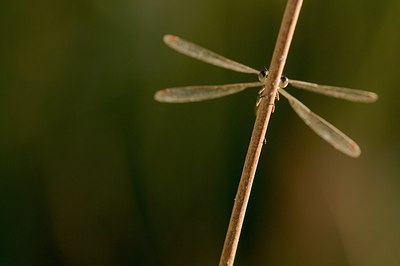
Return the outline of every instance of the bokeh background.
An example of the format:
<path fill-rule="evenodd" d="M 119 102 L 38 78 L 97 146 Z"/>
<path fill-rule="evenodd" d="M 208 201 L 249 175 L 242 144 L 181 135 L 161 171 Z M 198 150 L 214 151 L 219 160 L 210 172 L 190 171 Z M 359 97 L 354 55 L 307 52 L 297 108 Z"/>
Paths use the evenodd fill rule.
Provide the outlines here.
<path fill-rule="evenodd" d="M 13 0 L 0 3 L 0 265 L 217 265 L 254 120 L 255 90 L 203 103 L 172 105 L 156 103 L 152 97 L 157 90 L 165 87 L 195 84 L 218 84 L 255 81 L 256 77 L 217 68 L 177 54 L 162 43 L 163 33 L 177 34 L 233 59 L 259 69 L 269 66 L 286 1 L 169 0 L 29 1 Z M 296 79 L 376 91 L 381 99 L 371 105 L 350 103 L 304 92 L 289 90 L 311 108 L 359 142 L 363 152 L 359 159 L 349 158 L 333 149 L 304 125 L 283 98 L 278 102 L 267 133 L 267 141 L 261 157 L 237 254 L 236 265 L 400 265 L 400 145 L 399 138 L 400 2 L 396 0 L 374 1 L 325 1 L 309 0 L 304 3 L 285 71 L 288 76 Z"/>

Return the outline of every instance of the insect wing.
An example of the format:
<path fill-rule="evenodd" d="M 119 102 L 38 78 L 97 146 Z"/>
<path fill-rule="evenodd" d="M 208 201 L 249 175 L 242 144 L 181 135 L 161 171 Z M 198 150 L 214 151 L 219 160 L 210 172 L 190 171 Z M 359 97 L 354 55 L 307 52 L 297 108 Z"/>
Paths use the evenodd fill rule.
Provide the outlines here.
<path fill-rule="evenodd" d="M 370 103 L 374 102 L 378 99 L 378 95 L 372 92 L 361 90 L 338 87 L 325 85 L 321 85 L 314 83 L 307 82 L 295 80 L 289 80 L 289 84 L 296 88 L 302 89 L 321 94 L 332 97 L 346 100 L 355 102 Z"/>
<path fill-rule="evenodd" d="M 247 88 L 252 87 L 258 87 L 264 85 L 259 82 L 254 82 L 252 83 L 242 83 L 221 85 L 197 86 L 191 86 L 170 88 L 164 89 L 157 92 L 154 97 L 157 101 L 161 102 L 172 103 L 182 103 L 202 101 L 221 97 L 233 94 L 242 91 Z"/>
<path fill-rule="evenodd" d="M 328 122 L 313 112 L 303 104 L 284 90 L 279 88 L 279 92 L 286 98 L 287 98 L 291 106 L 303 121 L 321 137 L 335 148 L 338 150 L 351 157 L 357 157 L 360 155 L 361 151 L 358 145 L 351 139 L 338 129 Z"/>
<path fill-rule="evenodd" d="M 258 74 L 259 71 L 224 57 L 211 51 L 196 44 L 192 43 L 177 36 L 173 35 L 165 35 L 163 39 L 166 45 L 180 53 L 196 59 L 213 65 L 232 70 L 239 72 L 245 73 Z"/>

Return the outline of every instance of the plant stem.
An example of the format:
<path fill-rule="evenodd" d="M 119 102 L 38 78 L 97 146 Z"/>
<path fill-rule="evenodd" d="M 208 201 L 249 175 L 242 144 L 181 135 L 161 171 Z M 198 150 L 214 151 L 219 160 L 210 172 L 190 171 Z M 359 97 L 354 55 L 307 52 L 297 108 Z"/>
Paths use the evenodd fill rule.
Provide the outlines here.
<path fill-rule="evenodd" d="M 273 111 L 274 103 L 280 81 L 295 28 L 303 1 L 301 0 L 288 0 L 285 10 L 281 26 L 270 67 L 268 76 L 265 82 L 265 89 L 264 93 L 267 97 L 263 98 L 259 106 L 249 146 L 236 196 L 226 237 L 219 264 L 220 266 L 233 265 L 245 214 L 257 166 L 271 114 Z"/>

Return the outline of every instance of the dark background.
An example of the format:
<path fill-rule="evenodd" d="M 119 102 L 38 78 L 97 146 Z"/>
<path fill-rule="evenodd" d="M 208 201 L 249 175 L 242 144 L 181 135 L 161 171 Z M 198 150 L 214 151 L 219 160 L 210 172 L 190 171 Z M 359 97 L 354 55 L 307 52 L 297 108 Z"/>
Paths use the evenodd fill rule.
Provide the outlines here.
<path fill-rule="evenodd" d="M 173 52 L 162 43 L 163 33 L 177 34 L 233 59 L 259 69 L 269 66 L 286 1 L 145 0 L 27 1 L 1 1 L 0 13 L 0 265 L 217 265 L 254 120 L 255 90 L 203 103 L 172 105 L 156 103 L 152 97 L 157 90 L 166 87 L 196 84 L 218 84 L 255 81 L 257 77 L 232 72 L 201 63 Z M 284 72 L 295 79 L 375 91 L 380 97 L 378 102 L 370 105 L 345 102 L 306 92 L 291 91 L 308 106 L 356 140 L 364 151 L 359 159 L 349 158 L 333 149 L 304 125 L 283 98 L 278 102 L 270 123 L 239 245 L 236 265 L 400 265 L 400 173 L 399 114 L 400 2 L 396 0 L 378 1 L 305 1 Z"/>

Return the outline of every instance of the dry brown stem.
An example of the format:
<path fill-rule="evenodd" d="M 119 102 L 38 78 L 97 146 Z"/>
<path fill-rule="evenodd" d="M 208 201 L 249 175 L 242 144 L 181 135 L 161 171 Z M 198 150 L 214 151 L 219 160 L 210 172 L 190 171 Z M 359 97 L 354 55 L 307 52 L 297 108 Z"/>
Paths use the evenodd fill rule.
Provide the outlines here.
<path fill-rule="evenodd" d="M 274 103 L 277 92 L 280 79 L 282 75 L 288 52 L 294 32 L 302 4 L 303 0 L 288 0 L 284 14 L 280 30 L 269 70 L 268 76 L 265 82 L 265 92 L 266 97 L 260 103 L 249 146 L 236 196 L 226 237 L 219 264 L 220 266 L 233 265 L 245 214 L 256 170 L 271 114 L 273 110 Z"/>

